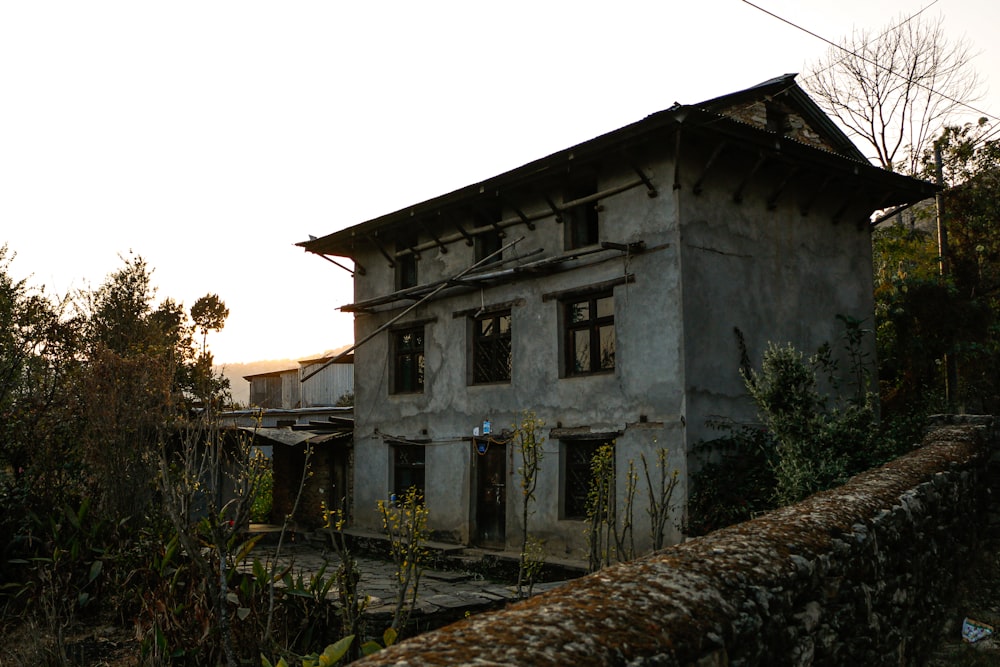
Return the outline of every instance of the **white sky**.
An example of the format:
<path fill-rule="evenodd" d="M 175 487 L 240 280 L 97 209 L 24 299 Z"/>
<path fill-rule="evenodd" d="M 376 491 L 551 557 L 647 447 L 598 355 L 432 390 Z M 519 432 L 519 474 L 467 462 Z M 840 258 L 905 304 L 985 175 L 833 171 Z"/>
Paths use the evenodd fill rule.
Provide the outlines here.
<path fill-rule="evenodd" d="M 799 72 L 827 46 L 738 0 L 584 1 L 426 2 L 260 1 L 136 2 L 11 0 L 0 4 L 0 240 L 17 253 L 12 273 L 59 295 L 76 288 L 99 285 L 131 249 L 152 265 L 160 298 L 170 296 L 188 306 L 207 292 L 218 293 L 232 311 L 225 329 L 208 340 L 219 362 L 307 356 L 352 342 L 352 317 L 334 309 L 353 300 L 350 274 L 293 245 L 475 182 L 629 123 L 677 102 L 692 103 L 741 89 L 787 72 Z M 901 13 L 914 13 L 932 1 L 840 0 L 833 2 L 759 0 L 758 5 L 834 40 L 858 27 L 882 28 Z M 1000 90 L 1000 47 L 995 40 L 1000 4 L 978 0 L 939 0 L 927 15 L 943 14 L 948 35 L 968 37 L 980 53 L 975 64 L 987 84 Z M 990 92 L 977 106 L 1000 115 L 1000 97 Z"/>

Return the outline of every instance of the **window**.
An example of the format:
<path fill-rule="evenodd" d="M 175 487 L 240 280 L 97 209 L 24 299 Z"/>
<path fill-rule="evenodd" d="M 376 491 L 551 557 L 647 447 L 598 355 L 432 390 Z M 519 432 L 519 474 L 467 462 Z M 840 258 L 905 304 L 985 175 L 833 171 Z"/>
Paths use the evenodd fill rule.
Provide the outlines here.
<path fill-rule="evenodd" d="M 506 310 L 478 316 L 473 319 L 472 352 L 472 384 L 510 382 L 512 361 L 511 334 L 511 310 Z"/>
<path fill-rule="evenodd" d="M 587 503 L 592 474 L 591 469 L 591 462 L 600 447 L 612 442 L 608 440 L 571 440 L 562 442 L 563 454 L 562 459 L 563 469 L 562 473 L 563 487 L 563 507 L 562 518 L 569 519 L 585 518 L 587 514 Z"/>
<path fill-rule="evenodd" d="M 765 109 L 766 114 L 765 119 L 765 126 L 767 130 L 781 134 L 786 134 L 791 130 L 791 126 L 788 113 L 785 110 L 774 104 L 766 104 Z"/>
<path fill-rule="evenodd" d="M 615 369 L 615 337 L 613 296 L 611 291 L 563 302 L 565 366 L 565 376 L 572 376 L 611 371 Z"/>
<path fill-rule="evenodd" d="M 493 227 L 474 236 L 475 261 L 479 262 L 502 248 L 504 235 L 497 225 L 503 218 L 503 209 L 499 202 L 493 202 L 478 208 L 475 212 L 475 225 L 489 225 Z M 501 254 L 497 254 L 484 264 L 486 265 L 501 261 Z"/>
<path fill-rule="evenodd" d="M 502 247 L 502 233 L 496 229 L 478 234 L 474 237 L 475 257 L 475 262 L 481 261 L 493 253 L 499 251 Z M 484 266 L 501 261 L 503 254 L 497 254 L 482 266 Z"/>
<path fill-rule="evenodd" d="M 392 332 L 393 377 L 392 382 L 393 393 L 414 393 L 423 391 L 425 362 L 424 355 L 424 330 L 422 326 L 397 330 Z"/>
<path fill-rule="evenodd" d="M 395 275 L 396 289 L 404 289 L 416 286 L 418 282 L 417 271 L 417 254 L 412 250 L 418 243 L 417 234 L 406 232 L 401 234 L 396 242 L 396 252 L 398 253 L 404 250 L 411 250 L 405 255 L 395 257 Z"/>
<path fill-rule="evenodd" d="M 566 235 L 565 244 L 567 249 L 574 249 L 596 244 L 599 240 L 599 213 L 597 200 L 574 206 L 563 212 L 562 216 L 564 220 Z M 564 202 L 574 201 L 595 194 L 597 190 L 596 178 L 576 182 L 566 189 L 564 196 Z"/>
<path fill-rule="evenodd" d="M 408 489 L 415 487 L 423 496 L 425 488 L 425 448 L 418 445 L 392 445 L 393 467 L 393 480 L 392 489 L 397 498 L 401 500 Z"/>

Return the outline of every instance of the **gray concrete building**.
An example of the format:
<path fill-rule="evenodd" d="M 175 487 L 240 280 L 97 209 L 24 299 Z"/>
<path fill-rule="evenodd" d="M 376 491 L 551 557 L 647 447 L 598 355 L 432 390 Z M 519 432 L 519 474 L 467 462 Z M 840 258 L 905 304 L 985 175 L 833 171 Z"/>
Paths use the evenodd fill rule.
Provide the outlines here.
<path fill-rule="evenodd" d="M 628 463 L 667 447 L 670 469 L 679 471 L 670 541 L 679 541 L 694 444 L 716 436 L 707 423 L 715 416 L 747 421 L 755 416 L 739 375 L 738 330 L 755 362 L 769 341 L 790 342 L 807 351 L 840 336 L 839 314 L 871 321 L 873 310 L 869 216 L 875 211 L 927 198 L 933 185 L 875 168 L 787 74 L 739 92 L 692 105 L 677 105 L 627 126 L 462 189 L 301 244 L 309 253 L 352 260 L 356 302 L 343 307 L 355 313 L 355 419 L 352 514 L 355 527 L 378 529 L 376 502 L 413 484 L 423 489 L 435 538 L 491 547 L 516 547 L 520 524 L 519 457 L 505 437 L 525 409 L 544 421 L 545 452 L 530 527 L 552 556 L 582 557 L 586 552 L 583 518 L 590 455 L 603 443 L 613 443 L 621 501 Z M 646 538 L 644 483 L 635 497 L 635 534 L 641 549 Z"/>

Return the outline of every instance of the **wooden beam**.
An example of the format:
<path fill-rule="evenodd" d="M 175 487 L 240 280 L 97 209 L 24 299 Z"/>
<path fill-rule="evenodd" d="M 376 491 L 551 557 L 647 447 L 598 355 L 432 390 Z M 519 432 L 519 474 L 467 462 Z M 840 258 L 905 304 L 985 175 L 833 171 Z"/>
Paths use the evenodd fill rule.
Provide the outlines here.
<path fill-rule="evenodd" d="M 521 209 L 521 208 L 512 203 L 507 198 L 499 197 L 502 203 L 512 209 L 521 221 L 530 230 L 535 231 L 535 224 Z"/>
<path fill-rule="evenodd" d="M 634 162 L 630 160 L 629 163 L 647 189 L 647 196 L 650 198 L 654 198 L 658 196 L 658 192 L 657 190 L 651 181 L 641 168 Z"/>
<path fill-rule="evenodd" d="M 787 170 L 784 177 L 775 189 L 767 199 L 767 206 L 768 210 L 773 210 L 777 208 L 777 204 L 780 197 L 792 177 L 799 171 L 799 167 L 795 166 L 790 166 Z"/>
<path fill-rule="evenodd" d="M 390 268 L 396 268 L 395 259 L 383 246 L 374 235 L 364 235 L 366 239 L 373 244 L 388 261 Z"/>
<path fill-rule="evenodd" d="M 835 179 L 832 175 L 827 175 L 823 180 L 819 187 L 805 203 L 801 205 L 800 210 L 802 216 L 807 216 L 811 208 L 822 194 L 826 191 L 828 187 Z"/>
<path fill-rule="evenodd" d="M 738 187 L 733 196 L 733 200 L 737 203 L 742 203 L 743 199 L 743 191 L 751 179 L 759 170 L 766 161 L 767 157 L 764 153 L 760 153 L 755 163 Z"/>
<path fill-rule="evenodd" d="M 348 272 L 353 276 L 357 273 L 364 276 L 366 273 L 365 269 L 356 261 L 354 261 L 355 269 L 352 270 L 341 264 L 327 255 L 323 254 L 319 254 L 320 257 L 340 268 Z"/>
<path fill-rule="evenodd" d="M 434 241 L 437 245 L 440 251 L 445 255 L 448 251 L 448 250 L 445 244 L 441 242 L 440 238 L 432 231 L 426 223 L 424 219 L 418 219 L 418 223 L 424 230 Z"/>
<path fill-rule="evenodd" d="M 720 142 L 716 147 L 705 164 L 700 175 L 693 186 L 692 191 L 695 195 L 700 195 L 703 190 L 703 183 L 710 170 L 718 159 L 728 146 L 727 142 Z"/>
<path fill-rule="evenodd" d="M 457 280 L 480 266 L 485 264 L 495 256 L 500 254 L 506 249 L 522 241 L 525 237 L 520 237 L 460 272 L 425 295 L 398 314 L 346 350 L 340 353 L 316 369 L 301 378 L 300 383 L 303 383 L 329 366 L 352 352 L 363 344 L 390 327 L 422 303 L 430 299 L 436 294 L 448 286 L 450 280 Z"/>

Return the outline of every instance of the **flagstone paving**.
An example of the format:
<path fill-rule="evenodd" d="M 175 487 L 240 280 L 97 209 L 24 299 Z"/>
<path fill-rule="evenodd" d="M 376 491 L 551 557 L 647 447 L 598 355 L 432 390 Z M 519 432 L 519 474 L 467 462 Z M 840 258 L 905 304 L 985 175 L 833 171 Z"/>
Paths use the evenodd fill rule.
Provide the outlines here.
<path fill-rule="evenodd" d="M 440 617 L 443 621 L 499 607 L 517 598 L 515 586 L 489 580 L 471 571 L 428 569 L 422 571 L 414 613 L 422 618 Z M 396 568 L 393 562 L 365 556 L 355 557 L 361 577 L 359 584 L 359 594 L 368 598 L 365 616 L 374 620 L 391 617 L 394 606 Z M 334 577 L 341 560 L 335 552 L 307 543 L 283 544 L 278 558 L 279 572 L 290 566 L 293 579 L 301 575 L 306 582 L 316 573 L 322 572 L 325 577 Z M 249 572 L 254 558 L 270 569 L 275 560 L 275 545 L 258 545 L 240 568 Z M 539 593 L 557 587 L 565 582 L 560 581 L 535 584 L 532 593 Z M 333 601 L 338 598 L 335 584 L 326 596 Z"/>

